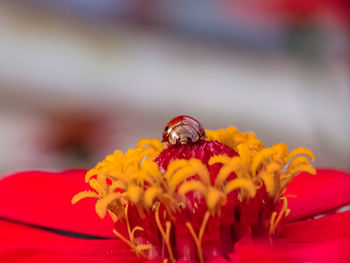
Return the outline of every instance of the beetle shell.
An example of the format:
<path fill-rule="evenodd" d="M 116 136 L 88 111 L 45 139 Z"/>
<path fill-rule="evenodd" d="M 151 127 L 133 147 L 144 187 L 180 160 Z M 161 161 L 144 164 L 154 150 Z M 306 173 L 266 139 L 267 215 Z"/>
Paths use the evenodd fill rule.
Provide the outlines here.
<path fill-rule="evenodd" d="M 192 117 L 185 115 L 181 115 L 172 119 L 166 126 L 163 133 L 163 142 L 167 142 L 174 145 L 178 143 L 185 144 L 190 141 L 194 143 L 195 142 L 202 138 L 205 138 L 205 131 L 203 125 L 199 121 Z"/>

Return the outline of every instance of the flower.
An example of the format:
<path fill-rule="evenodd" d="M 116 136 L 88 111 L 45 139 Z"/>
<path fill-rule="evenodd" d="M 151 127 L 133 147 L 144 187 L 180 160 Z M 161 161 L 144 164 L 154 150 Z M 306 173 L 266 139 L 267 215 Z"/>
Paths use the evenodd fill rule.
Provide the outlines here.
<path fill-rule="evenodd" d="M 350 203 L 350 175 L 340 171 L 321 169 L 313 176 L 314 170 L 308 163 L 307 155 L 313 158 L 313 153 L 304 148 L 298 148 L 290 152 L 283 143 L 265 149 L 253 133 L 241 133 L 232 127 L 224 130 L 206 132 L 208 139 L 182 145 L 175 145 L 165 148 L 159 140 L 144 139 L 139 142 L 137 147 L 124 154 L 118 150 L 87 172 L 83 170 L 73 170 L 60 173 L 26 172 L 6 177 L 0 181 L 1 202 L 0 206 L 1 230 L 0 262 L 160 262 L 176 260 L 180 262 L 186 260 L 220 262 L 346 262 L 350 260 L 348 249 L 350 242 L 350 212 L 338 210 Z M 92 189 L 77 194 L 73 199 L 74 206 L 69 203 L 75 194 L 85 188 L 84 177 Z M 301 171 L 305 171 L 294 178 Z"/>

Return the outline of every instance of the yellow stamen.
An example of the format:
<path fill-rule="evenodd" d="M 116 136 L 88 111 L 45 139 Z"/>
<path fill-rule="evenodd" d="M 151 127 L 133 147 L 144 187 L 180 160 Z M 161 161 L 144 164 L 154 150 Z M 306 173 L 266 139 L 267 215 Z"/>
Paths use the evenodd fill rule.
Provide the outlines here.
<path fill-rule="evenodd" d="M 138 147 L 150 146 L 155 152 L 161 152 L 163 149 L 163 145 L 160 140 L 156 139 L 141 139 L 137 144 Z"/>
<path fill-rule="evenodd" d="M 307 172 L 311 174 L 315 174 L 316 172 L 315 168 L 310 165 L 309 162 L 308 158 L 304 156 L 297 156 L 291 161 L 290 162 L 286 172 L 284 176 L 283 175 L 282 186 L 284 189 L 291 181 L 295 176 L 301 172 Z"/>
<path fill-rule="evenodd" d="M 280 189 L 280 183 L 279 176 L 282 172 L 282 167 L 276 163 L 270 163 L 269 165 L 268 163 L 266 170 L 261 172 L 260 171 L 260 176 L 265 184 L 266 190 L 270 196 L 278 196 L 277 193 Z"/>
<path fill-rule="evenodd" d="M 93 179 L 92 178 L 89 182 L 90 187 L 94 189 L 95 191 L 99 193 L 104 194 L 106 190 L 105 189 L 98 181 L 99 180 Z"/>
<path fill-rule="evenodd" d="M 300 148 L 297 148 L 290 152 L 286 158 L 285 159 L 286 162 L 292 158 L 293 157 L 297 155 L 305 155 L 310 157 L 311 161 L 314 161 L 315 159 L 314 155 L 312 151 L 303 147 L 298 147 Z"/>
<path fill-rule="evenodd" d="M 228 194 L 235 189 L 243 189 L 248 191 L 250 197 L 254 197 L 256 193 L 256 188 L 252 181 L 247 179 L 236 179 L 227 183 L 226 187 L 225 188 L 225 194 Z"/>
<path fill-rule="evenodd" d="M 219 163 L 223 163 L 224 164 L 222 168 L 220 170 L 215 180 L 215 185 L 219 187 L 220 186 L 226 181 L 228 177 L 231 173 L 235 172 L 238 178 L 239 171 L 244 169 L 241 159 L 239 157 L 235 157 L 231 158 L 226 156 L 214 156 L 209 160 L 209 164 Z"/>
<path fill-rule="evenodd" d="M 186 166 L 188 166 L 188 161 L 186 160 L 180 159 L 178 160 L 173 160 L 169 165 L 166 172 L 165 172 L 164 176 L 168 181 L 171 178 L 176 171 Z"/>
<path fill-rule="evenodd" d="M 117 189 L 125 190 L 127 187 L 126 183 L 124 181 L 120 180 L 115 180 L 117 181 L 113 181 L 110 187 L 111 192 L 112 191 L 115 191 Z"/>
<path fill-rule="evenodd" d="M 139 186 L 135 185 L 130 185 L 127 191 L 126 193 L 125 191 L 125 195 L 129 198 L 131 202 L 136 204 L 137 203 L 139 202 L 142 192 L 142 190 Z"/>
<path fill-rule="evenodd" d="M 210 176 L 209 172 L 207 168 L 202 162 L 202 161 L 198 159 L 193 158 L 189 160 L 189 165 L 194 169 L 192 170 L 196 171 L 196 175 L 199 176 L 200 179 L 204 185 L 210 185 Z"/>
<path fill-rule="evenodd" d="M 170 241 L 170 237 L 171 223 L 170 221 L 166 221 L 166 230 L 164 230 L 159 218 L 159 205 L 158 205 L 155 211 L 155 217 L 158 228 L 162 236 L 167 248 L 171 262 L 175 262 L 175 260 L 172 249 Z"/>
<path fill-rule="evenodd" d="M 173 192 L 174 192 L 179 184 L 184 181 L 196 175 L 196 172 L 192 167 L 188 166 L 189 167 L 185 167 L 176 171 L 173 176 L 169 179 L 169 189 Z"/>
<path fill-rule="evenodd" d="M 129 240 L 116 230 L 114 228 L 113 233 L 123 241 L 126 243 L 134 250 L 137 255 L 140 255 L 147 258 L 147 255 L 142 251 L 152 248 L 152 245 L 150 244 L 136 244 L 135 236 L 134 235 L 136 231 L 144 231 L 144 229 L 142 227 L 138 226 L 134 227 L 131 231 L 131 229 L 128 217 L 128 204 L 125 208 L 125 218 L 127 229 L 129 236 Z"/>
<path fill-rule="evenodd" d="M 237 152 L 238 152 L 238 146 L 243 143 L 249 146 L 250 149 L 259 149 L 263 147 L 263 146 L 262 142 L 257 139 L 254 133 L 250 132 L 246 133 L 242 133 L 238 131 L 236 127 L 227 127 L 229 128 L 216 130 L 217 131 L 206 130 L 206 135 L 209 140 L 214 140 L 229 146 Z"/>
<path fill-rule="evenodd" d="M 216 163 L 228 164 L 229 163 L 232 161 L 232 158 L 228 156 L 224 155 L 218 155 L 211 157 L 208 163 L 210 165 L 212 165 Z"/>
<path fill-rule="evenodd" d="M 275 210 L 272 214 L 270 221 L 270 225 L 269 234 L 272 235 L 275 229 L 276 228 L 283 217 L 288 215 L 290 213 L 290 209 L 288 209 L 288 204 L 287 199 L 286 197 L 282 197 L 279 199 L 283 200 L 283 204 L 281 209 L 279 213 L 278 214 Z"/>
<path fill-rule="evenodd" d="M 102 198 L 97 200 L 95 207 L 96 212 L 99 216 L 100 218 L 104 218 L 107 212 L 107 209 L 110 204 L 115 200 L 120 198 L 122 194 L 118 193 L 112 193 Z"/>
<path fill-rule="evenodd" d="M 258 168 L 262 163 L 263 165 L 263 161 L 267 160 L 273 153 L 273 152 L 272 148 L 265 148 L 257 154 L 257 155 L 253 160 L 251 171 L 252 175 L 255 176 L 256 176 L 256 172 Z"/>
<path fill-rule="evenodd" d="M 212 187 L 208 190 L 206 198 L 208 209 L 214 213 L 215 213 L 215 209 L 217 208 L 218 204 L 222 204 L 221 205 L 226 201 L 226 196 L 220 191 Z"/>
<path fill-rule="evenodd" d="M 175 190 L 178 185 L 191 177 L 195 176 L 196 174 L 199 178 L 199 182 L 200 180 L 204 185 L 209 186 L 210 184 L 210 175 L 208 170 L 206 167 L 200 160 L 192 158 L 188 162 L 187 160 L 185 165 L 181 164 L 181 168 L 178 169 L 173 172 L 173 174 L 168 176 L 168 180 L 170 188 L 174 190 Z"/>
<path fill-rule="evenodd" d="M 200 192 L 203 196 L 206 195 L 207 188 L 205 186 L 201 181 L 196 180 L 192 180 L 188 182 L 185 182 L 179 187 L 178 192 L 180 195 L 184 195 L 192 191 L 196 191 Z"/>
<path fill-rule="evenodd" d="M 190 232 L 194 240 L 196 245 L 199 258 L 201 263 L 205 262 L 204 261 L 202 247 L 202 245 L 201 245 L 204 232 L 205 229 L 210 216 L 209 212 L 207 211 L 204 216 L 200 229 L 198 236 L 197 235 L 190 222 L 187 222 L 186 225 Z"/>
<path fill-rule="evenodd" d="M 88 198 L 98 198 L 98 194 L 92 191 L 86 190 L 88 191 L 84 191 L 79 193 L 74 196 L 71 202 L 73 203 L 71 204 L 74 204 L 81 200 L 81 199 Z"/>
<path fill-rule="evenodd" d="M 115 213 L 109 210 L 108 211 L 108 212 L 113 221 L 113 222 L 117 222 L 119 218 L 118 217 Z"/>
<path fill-rule="evenodd" d="M 146 190 L 144 198 L 145 203 L 148 207 L 152 207 L 154 203 L 154 199 L 163 192 L 162 188 L 158 187 L 150 187 Z"/>
<path fill-rule="evenodd" d="M 132 248 L 134 248 L 134 246 L 130 241 L 117 231 L 118 230 L 113 229 L 113 233 L 120 239 L 126 243 Z"/>

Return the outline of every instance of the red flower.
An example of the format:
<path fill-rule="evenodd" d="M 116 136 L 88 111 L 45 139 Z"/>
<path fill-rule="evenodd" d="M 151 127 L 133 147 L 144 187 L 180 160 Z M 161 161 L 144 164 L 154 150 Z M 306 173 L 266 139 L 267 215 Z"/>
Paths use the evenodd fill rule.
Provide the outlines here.
<path fill-rule="evenodd" d="M 28 263 L 53 262 L 75 263 L 86 262 L 114 262 L 145 262 L 143 258 L 137 257 L 124 242 L 116 239 L 112 232 L 113 222 L 108 218 L 101 220 L 91 208 L 94 204 L 93 200 L 87 200 L 72 206 L 70 201 L 73 195 L 84 187 L 85 170 L 72 170 L 59 173 L 37 172 L 25 172 L 6 177 L 0 181 L 0 230 L 0 262 L 24 262 Z M 301 174 L 289 185 L 287 193 L 299 196 L 288 200 L 291 212 L 277 242 L 271 245 L 267 243 L 251 240 L 244 240 L 236 245 L 235 252 L 231 254 L 230 261 L 235 262 L 350 262 L 350 211 L 335 213 L 337 208 L 342 207 L 350 203 L 350 174 L 338 171 L 321 169 L 317 171 L 317 175 Z M 212 262 L 226 262 L 223 258 Z M 326 215 L 315 220 L 315 215 Z"/>
<path fill-rule="evenodd" d="M 0 181 L 0 262 L 62 262 L 67 263 L 92 262 L 164 262 L 160 258 L 149 261 L 142 257 L 138 257 L 130 248 L 125 241 L 119 240 L 111 230 L 116 226 L 110 217 L 100 219 L 92 208 L 95 204 L 94 199 L 87 199 L 72 206 L 71 202 L 72 196 L 86 187 L 84 181 L 86 170 L 73 170 L 60 173 L 25 172 L 6 177 Z M 241 223 L 245 222 L 240 230 L 250 229 L 252 236 L 245 232 L 234 242 L 234 246 L 228 252 L 210 260 L 210 262 L 340 262 L 350 262 L 350 212 L 343 208 L 350 204 L 350 174 L 340 171 L 320 169 L 315 176 L 305 173 L 298 175 L 288 186 L 284 196 L 288 198 L 288 208 L 292 211 L 278 227 L 270 227 L 271 243 L 266 236 L 270 228 L 258 228 L 255 222 L 248 221 L 256 218 L 255 212 L 259 211 L 259 222 L 266 223 L 264 216 L 270 216 L 273 210 L 266 202 L 264 194 L 273 191 L 271 185 L 251 194 L 253 200 L 258 200 L 266 205 L 261 208 L 270 210 L 254 210 L 259 204 L 252 201 L 248 207 L 241 207 Z M 201 144 L 183 151 L 183 147 L 178 151 L 171 147 L 160 155 L 157 160 L 161 168 L 166 170 L 171 159 L 187 159 L 195 157 L 208 165 L 211 176 L 219 171 L 217 164 L 209 160 L 210 154 L 226 154 L 228 159 L 238 154 L 214 142 Z M 204 256 L 216 245 L 204 237 Z M 216 221 L 211 221 L 210 229 L 205 230 L 211 233 L 210 238 L 216 237 L 214 229 Z M 231 219 L 224 209 L 220 216 L 221 223 Z M 146 228 L 148 221 L 143 221 L 145 232 L 151 231 L 152 223 Z M 180 243 L 187 242 L 185 235 L 176 237 Z M 211 206 L 211 199 L 208 199 L 208 208 L 215 212 L 216 206 Z M 279 207 L 285 203 L 277 200 L 275 204 Z M 221 204 L 219 198 L 218 205 L 229 206 L 231 202 Z M 208 191 L 212 191 L 214 186 L 209 182 Z M 221 239 L 216 243 L 227 245 Z M 244 186 L 249 194 L 249 184 Z M 189 151 L 194 151 L 194 155 L 188 156 Z M 104 209 L 97 209 L 101 216 Z M 244 215 L 253 215 L 247 218 L 243 221 Z M 196 219 L 190 220 L 195 227 Z M 204 153 L 210 147 L 209 155 Z M 237 191 L 232 198 L 237 198 Z M 198 202 L 199 206 L 207 204 Z M 188 196 L 190 201 L 195 197 Z M 280 223 L 276 220 L 271 222 Z"/>

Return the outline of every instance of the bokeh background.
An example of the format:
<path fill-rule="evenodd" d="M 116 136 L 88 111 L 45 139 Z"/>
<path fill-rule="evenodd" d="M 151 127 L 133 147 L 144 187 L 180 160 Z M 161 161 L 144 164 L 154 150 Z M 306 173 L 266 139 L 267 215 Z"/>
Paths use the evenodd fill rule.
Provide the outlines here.
<path fill-rule="evenodd" d="M 316 153 L 316 166 L 350 169 L 350 3 L 346 0 L 272 0 L 268 1 L 250 0 L 222 0 L 218 1 L 198 0 L 153 0 L 149 1 L 135 0 L 42 0 L 0 1 L 0 175 L 27 169 L 58 170 L 81 167 L 89 168 L 114 150 L 134 147 L 138 139 L 145 137 L 160 138 L 164 126 L 173 117 L 180 114 L 196 116 L 209 130 L 235 125 L 242 131 L 254 131 L 267 146 L 284 141 L 291 147 L 306 146 Z"/>

